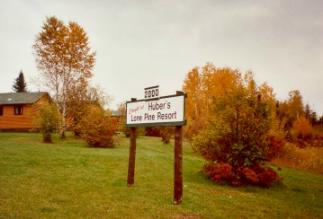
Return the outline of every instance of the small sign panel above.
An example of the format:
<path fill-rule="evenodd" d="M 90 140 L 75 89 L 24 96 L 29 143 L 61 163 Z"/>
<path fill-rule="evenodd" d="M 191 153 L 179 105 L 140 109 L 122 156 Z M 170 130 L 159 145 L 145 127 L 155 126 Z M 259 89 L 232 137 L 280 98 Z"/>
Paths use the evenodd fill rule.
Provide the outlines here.
<path fill-rule="evenodd" d="M 185 102 L 185 97 L 184 93 L 179 95 L 167 96 L 156 99 L 146 100 L 140 100 L 126 103 L 126 127 L 147 126 L 172 125 L 177 126 L 185 124 L 184 112 Z"/>
<path fill-rule="evenodd" d="M 159 86 L 155 86 L 151 87 L 148 87 L 144 89 L 145 95 L 144 94 L 145 99 L 149 99 L 156 98 L 159 96 Z"/>

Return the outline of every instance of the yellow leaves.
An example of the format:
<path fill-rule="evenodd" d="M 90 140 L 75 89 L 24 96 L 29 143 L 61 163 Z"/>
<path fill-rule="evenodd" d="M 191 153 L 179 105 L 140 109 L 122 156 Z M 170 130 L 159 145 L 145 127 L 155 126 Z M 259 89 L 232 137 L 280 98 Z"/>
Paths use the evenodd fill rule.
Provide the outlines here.
<path fill-rule="evenodd" d="M 95 58 L 95 53 L 90 49 L 87 35 L 83 28 L 75 22 L 71 22 L 67 25 L 62 21 L 54 17 L 50 17 L 43 23 L 42 31 L 38 34 L 35 42 L 33 46 L 36 58 L 37 66 L 47 86 L 53 93 L 56 101 L 64 118 L 64 122 L 67 118 L 66 108 L 68 104 L 69 98 L 75 91 L 76 88 L 83 92 L 87 89 L 89 77 L 92 77 L 92 70 L 94 66 Z M 76 100 L 80 101 L 81 97 Z M 62 123 L 62 127 L 66 126 Z M 84 92 L 79 93 L 83 94 Z"/>
<path fill-rule="evenodd" d="M 210 115 L 212 111 L 213 104 L 215 99 L 223 97 L 233 93 L 244 95 L 246 91 L 250 97 L 257 98 L 261 98 L 261 101 L 266 103 L 273 109 L 275 108 L 276 102 L 275 95 L 272 88 L 268 84 L 264 83 L 258 87 L 250 70 L 243 75 L 239 70 L 226 67 L 222 68 L 215 67 L 212 63 L 207 63 L 206 65 L 200 68 L 196 67 L 191 70 L 187 75 L 184 82 L 183 89 L 188 95 L 186 103 L 186 115 L 188 122 L 186 129 L 186 134 L 189 138 L 198 133 L 202 129 L 206 127 L 206 125 L 210 120 Z M 239 101 L 238 97 L 235 101 Z M 273 113 L 274 114 L 273 110 L 269 110 Z"/>
<path fill-rule="evenodd" d="M 241 76 L 241 74 L 238 70 L 234 70 L 230 68 L 216 68 L 212 63 L 208 63 L 201 68 L 195 67 L 188 73 L 184 82 L 183 89 L 188 96 L 186 103 L 186 114 L 188 121 L 186 132 L 187 137 L 191 137 L 199 131 L 204 128 L 209 119 L 209 115 L 211 110 L 213 99 L 224 95 L 229 92 L 241 87 L 243 83 Z"/>
<path fill-rule="evenodd" d="M 92 70 L 95 60 L 95 53 L 90 50 L 87 34 L 81 26 L 75 22 L 71 22 L 67 25 L 66 25 L 55 17 L 49 17 L 44 24 L 42 30 L 38 35 L 35 42 L 34 47 L 37 62 L 39 69 L 43 71 L 44 74 L 59 74 L 70 77 L 83 77 L 88 78 L 92 76 Z"/>

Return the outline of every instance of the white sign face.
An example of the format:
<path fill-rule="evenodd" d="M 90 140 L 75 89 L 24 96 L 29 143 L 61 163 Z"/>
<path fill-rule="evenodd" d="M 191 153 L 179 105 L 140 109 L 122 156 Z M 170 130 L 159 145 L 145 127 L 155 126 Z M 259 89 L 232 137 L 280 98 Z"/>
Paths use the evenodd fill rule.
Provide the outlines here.
<path fill-rule="evenodd" d="M 126 124 L 128 127 L 156 125 L 165 123 L 171 125 L 171 124 L 176 125 L 183 125 L 185 121 L 184 116 L 184 103 L 185 95 L 180 95 L 177 96 L 162 97 L 156 100 L 148 100 L 132 102 L 127 102 L 127 107 Z"/>

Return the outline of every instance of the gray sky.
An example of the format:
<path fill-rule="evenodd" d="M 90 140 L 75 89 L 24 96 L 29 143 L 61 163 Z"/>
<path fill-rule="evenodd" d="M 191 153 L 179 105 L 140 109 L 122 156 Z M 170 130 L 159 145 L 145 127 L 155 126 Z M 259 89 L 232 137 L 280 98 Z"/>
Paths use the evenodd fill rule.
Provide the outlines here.
<path fill-rule="evenodd" d="M 278 98 L 287 98 L 289 90 L 299 89 L 304 98 L 304 104 L 308 103 L 319 115 L 323 115 L 323 1 L 297 0 L 264 1 L 196 0 L 177 1 L 173 0 L 108 1 L 92 0 L 87 1 L 83 0 L 68 1 L 60 0 L 49 1 L 33 0 L 6 0 L 0 2 L 0 73 L 1 77 L 0 92 L 10 92 L 12 85 L 20 70 L 24 71 L 30 89 L 37 90 L 38 88 L 31 84 L 32 79 L 37 80 L 38 73 L 33 54 L 32 45 L 46 17 L 54 15 L 65 22 L 74 21 L 83 26 L 89 37 L 91 46 L 97 53 L 93 82 L 100 85 L 106 93 L 113 97 L 112 108 L 120 102 L 134 97 L 143 98 L 143 88 L 154 85 L 160 85 L 161 95 L 173 94 L 177 90 L 181 90 L 184 78 L 188 71 L 195 66 L 201 66 L 208 62 L 220 67 L 228 66 L 243 71 L 252 70 L 258 83 L 266 81 L 273 87 Z"/>

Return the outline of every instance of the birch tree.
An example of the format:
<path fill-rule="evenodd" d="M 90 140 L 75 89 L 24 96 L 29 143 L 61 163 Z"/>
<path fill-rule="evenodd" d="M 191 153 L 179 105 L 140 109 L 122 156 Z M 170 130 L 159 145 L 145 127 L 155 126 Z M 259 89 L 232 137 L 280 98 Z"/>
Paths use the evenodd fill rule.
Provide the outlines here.
<path fill-rule="evenodd" d="M 48 17 L 44 23 L 41 31 L 37 36 L 33 46 L 36 59 L 37 66 L 40 72 L 40 77 L 45 81 L 45 85 L 50 91 L 53 96 L 62 116 L 61 120 L 60 134 L 61 138 L 65 137 L 68 101 L 68 97 L 74 87 L 84 86 L 92 76 L 92 71 L 95 61 L 95 53 L 90 48 L 87 34 L 81 26 L 74 22 L 70 22 L 66 25 L 60 20 L 55 17 Z"/>

